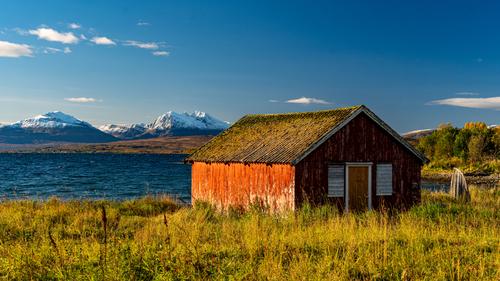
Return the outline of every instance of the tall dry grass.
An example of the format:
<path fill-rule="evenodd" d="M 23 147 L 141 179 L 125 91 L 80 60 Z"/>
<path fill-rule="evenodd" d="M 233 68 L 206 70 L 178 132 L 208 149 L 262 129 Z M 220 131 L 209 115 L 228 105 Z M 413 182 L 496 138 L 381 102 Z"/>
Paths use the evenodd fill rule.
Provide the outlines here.
<path fill-rule="evenodd" d="M 180 208 L 167 198 L 145 198 L 133 201 L 111 202 L 62 201 L 54 199 L 45 202 L 29 201 L 5 201 L 0 203 L 0 279 L 11 280 L 182 280 L 205 279 L 246 280 L 499 280 L 500 192 L 499 188 L 487 190 L 472 189 L 470 205 L 455 201 L 446 194 L 423 192 L 423 204 L 403 213 L 374 212 L 341 215 L 331 206 L 315 207 L 305 206 L 299 211 L 280 217 L 264 214 L 257 209 L 245 214 L 234 212 L 224 215 L 218 214 L 209 206 L 201 204 L 193 208 Z"/>

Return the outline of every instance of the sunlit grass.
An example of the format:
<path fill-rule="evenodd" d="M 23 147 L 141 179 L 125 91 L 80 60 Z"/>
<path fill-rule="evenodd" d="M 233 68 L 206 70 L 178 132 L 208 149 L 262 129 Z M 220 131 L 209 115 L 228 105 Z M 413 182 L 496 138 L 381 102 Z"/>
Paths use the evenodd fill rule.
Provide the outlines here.
<path fill-rule="evenodd" d="M 404 213 L 380 212 L 341 215 L 331 206 L 316 207 L 304 206 L 301 210 L 278 217 L 265 214 L 256 209 L 244 214 L 235 211 L 222 215 L 203 203 L 194 208 L 179 207 L 167 198 L 145 198 L 133 201 L 113 202 L 62 201 L 54 199 L 45 202 L 29 201 L 5 201 L 0 203 L 0 278 L 11 280 L 41 279 L 86 280 L 177 280 L 191 279 L 280 280 L 498 280 L 500 263 L 499 247 L 500 239 L 500 189 L 486 190 L 472 189 L 472 203 L 458 203 L 446 194 L 423 192 L 423 203 Z M 103 218 L 103 205 L 107 214 Z"/>

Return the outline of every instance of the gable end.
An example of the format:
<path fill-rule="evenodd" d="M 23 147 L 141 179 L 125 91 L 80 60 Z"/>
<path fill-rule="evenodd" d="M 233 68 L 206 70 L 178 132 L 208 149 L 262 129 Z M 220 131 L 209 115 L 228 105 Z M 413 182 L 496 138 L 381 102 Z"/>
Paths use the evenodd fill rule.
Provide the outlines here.
<path fill-rule="evenodd" d="M 405 140 L 395 131 L 387 124 L 364 105 L 357 110 L 339 124 L 314 144 L 309 147 L 301 156 L 293 161 L 291 165 L 296 165 L 324 143 L 361 113 L 363 113 L 367 116 L 407 149 L 419 159 L 424 163 L 429 161 L 424 155 Z"/>

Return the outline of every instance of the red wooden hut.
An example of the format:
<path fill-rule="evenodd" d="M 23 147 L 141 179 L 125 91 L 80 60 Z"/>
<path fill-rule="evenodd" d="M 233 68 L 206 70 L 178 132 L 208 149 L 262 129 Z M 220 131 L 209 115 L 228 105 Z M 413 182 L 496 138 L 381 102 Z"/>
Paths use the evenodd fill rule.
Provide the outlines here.
<path fill-rule="evenodd" d="M 420 200 L 420 175 L 422 165 L 427 159 L 364 105 L 316 112 L 246 115 L 225 131 L 197 150 L 185 160 L 192 164 L 192 201 L 207 201 L 224 210 L 230 207 L 246 208 L 253 204 L 263 204 L 272 211 L 294 210 L 304 202 L 308 202 L 312 205 L 330 203 L 336 204 L 343 210 L 361 210 L 377 208 L 383 205 L 403 208 L 408 207 Z"/>

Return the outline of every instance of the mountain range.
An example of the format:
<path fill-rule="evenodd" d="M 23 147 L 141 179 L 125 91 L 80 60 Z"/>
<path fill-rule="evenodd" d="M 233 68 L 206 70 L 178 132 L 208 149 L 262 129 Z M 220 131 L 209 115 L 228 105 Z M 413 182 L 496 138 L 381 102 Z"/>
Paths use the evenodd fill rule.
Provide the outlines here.
<path fill-rule="evenodd" d="M 168 136 L 176 137 L 183 136 L 207 136 L 216 135 L 229 127 L 229 123 L 219 120 L 204 112 L 196 111 L 192 113 L 180 113 L 169 111 L 148 123 L 141 123 L 124 125 L 110 124 L 101 126 L 97 128 L 89 123 L 59 111 L 48 112 L 48 113 L 29 118 L 10 124 L 0 124 L 0 144 L 36 144 L 59 143 L 105 143 L 123 140 L 142 140 Z M 408 132 L 401 136 L 410 141 L 415 141 L 434 132 L 437 129 L 427 129 Z M 496 124 L 488 127 L 498 127 Z"/>
<path fill-rule="evenodd" d="M 215 135 L 228 128 L 229 123 L 221 121 L 204 112 L 196 111 L 193 113 L 178 113 L 169 111 L 147 124 L 142 123 L 127 125 L 116 125 L 112 124 L 99 127 L 100 130 L 120 139 L 144 139 L 165 136 L 179 136 L 202 135 Z"/>
<path fill-rule="evenodd" d="M 102 126 L 98 129 L 87 122 L 78 119 L 72 116 L 59 111 L 48 112 L 48 113 L 29 118 L 10 124 L 4 125 L 0 125 L 0 143 L 9 144 L 33 144 L 56 143 L 104 143 L 122 140 L 145 139 L 166 136 L 216 135 L 228 127 L 228 123 L 219 120 L 203 112 L 185 113 L 178 113 L 170 111 L 160 116 L 148 124 L 115 125 L 111 124 Z"/>

